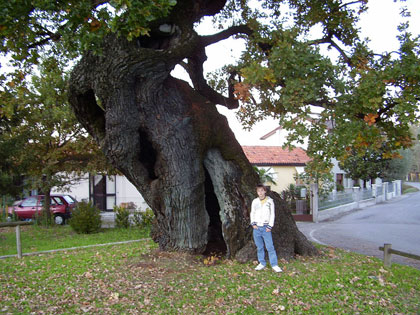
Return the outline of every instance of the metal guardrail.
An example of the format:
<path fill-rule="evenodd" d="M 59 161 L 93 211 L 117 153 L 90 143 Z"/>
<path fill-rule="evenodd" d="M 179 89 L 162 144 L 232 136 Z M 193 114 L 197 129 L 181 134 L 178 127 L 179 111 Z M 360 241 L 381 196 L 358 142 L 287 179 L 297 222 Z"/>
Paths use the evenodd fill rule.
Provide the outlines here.
<path fill-rule="evenodd" d="M 21 239 L 21 235 L 20 226 L 25 225 L 31 225 L 34 223 L 31 221 L 18 221 L 16 222 L 12 222 L 0 223 L 0 228 L 5 227 L 16 227 L 16 234 L 17 252 L 17 256 L 20 260 L 22 257 L 22 252 Z"/>
<path fill-rule="evenodd" d="M 414 254 L 408 253 L 401 251 L 392 249 L 392 245 L 390 244 L 384 244 L 384 246 L 379 248 L 380 251 L 384 251 L 384 266 L 389 267 L 391 267 L 392 262 L 391 261 L 391 255 L 394 254 L 405 257 L 413 259 L 418 260 L 420 261 L 420 256 Z"/>
<path fill-rule="evenodd" d="M 392 182 L 388 182 L 387 192 L 390 193 L 394 192 L 394 183 Z"/>
<path fill-rule="evenodd" d="M 363 189 L 361 192 L 361 200 L 366 200 L 368 199 L 373 198 L 373 190 L 371 189 Z"/>
<path fill-rule="evenodd" d="M 353 192 L 342 192 L 344 193 L 339 193 L 331 194 L 327 197 L 324 199 L 319 200 L 319 210 L 323 210 L 354 202 Z"/>

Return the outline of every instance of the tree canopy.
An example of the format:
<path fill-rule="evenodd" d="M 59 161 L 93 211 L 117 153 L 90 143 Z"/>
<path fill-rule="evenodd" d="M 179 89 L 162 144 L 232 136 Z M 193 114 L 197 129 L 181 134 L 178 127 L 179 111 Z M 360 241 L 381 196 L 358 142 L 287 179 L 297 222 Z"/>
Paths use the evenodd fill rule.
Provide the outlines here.
<path fill-rule="evenodd" d="M 227 1 L 123 0 L 103 1 L 99 0 L 65 1 L 38 0 L 34 1 L 10 0 L 0 4 L 0 26 L 1 52 L 11 58 L 16 70 L 13 77 L 2 76 L 5 89 L 13 88 L 24 78 L 29 65 L 39 62 L 41 56 L 61 56 L 73 61 L 88 50 L 100 55 L 104 39 L 112 35 L 134 41 L 147 48 L 149 37 L 161 36 L 160 48 L 176 47 L 178 63 L 186 69 L 196 90 L 211 101 L 232 108 L 240 108 L 239 115 L 246 126 L 251 127 L 256 121 L 269 117 L 279 118 L 282 126 L 291 132 L 289 136 L 290 143 L 309 137 L 308 153 L 313 159 L 312 165 L 314 171 L 329 165 L 330 157 L 345 159 L 349 150 L 363 151 L 367 149 L 380 148 L 384 158 L 389 158 L 396 150 L 409 147 L 412 143 L 409 131 L 410 124 L 417 119 L 420 94 L 420 38 L 408 32 L 408 24 L 400 24 L 398 39 L 401 47 L 396 51 L 378 53 L 369 48 L 366 40 L 361 38 L 356 24 L 361 14 L 368 9 L 369 1 L 319 0 L 260 1 L 256 2 L 231 0 Z M 246 48 L 235 65 L 227 65 L 217 74 L 217 80 L 206 81 L 203 74 L 203 64 L 206 59 L 204 47 L 234 35 L 246 40 Z M 165 38 L 182 28 L 200 22 L 205 15 L 213 16 L 223 29 L 214 35 L 197 36 L 198 43 L 194 53 L 172 43 L 165 43 Z M 323 47 L 337 52 L 338 58 L 321 52 Z M 2 108 L 2 113 L 8 113 L 8 108 Z M 410 14 L 403 10 L 402 15 Z"/>
<path fill-rule="evenodd" d="M 64 70 L 64 65 L 59 59 L 47 58 L 41 60 L 37 73 L 32 74 L 30 82 L 22 81 L 3 94 L 3 105 L 13 106 L 13 110 L 10 115 L 4 115 L 2 119 L 4 126 L 2 130 L 0 142 L 3 158 L 0 163 L 5 184 L 10 185 L 1 192 L 17 196 L 24 190 L 20 186 L 20 193 L 14 189 L 13 179 L 24 175 L 27 180 L 27 188 L 37 188 L 43 193 L 49 193 L 53 187 L 62 188 L 79 180 L 81 175 L 89 171 L 94 172 L 106 171 L 111 169 L 99 147 L 78 122 L 68 102 L 67 95 L 67 85 L 68 75 Z"/>

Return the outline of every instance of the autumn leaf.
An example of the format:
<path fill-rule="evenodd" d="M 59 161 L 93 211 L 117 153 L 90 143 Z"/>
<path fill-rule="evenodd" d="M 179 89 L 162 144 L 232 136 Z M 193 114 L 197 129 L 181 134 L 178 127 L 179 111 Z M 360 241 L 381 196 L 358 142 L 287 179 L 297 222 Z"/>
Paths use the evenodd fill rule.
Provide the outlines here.
<path fill-rule="evenodd" d="M 384 152 L 382 155 L 383 158 L 386 159 L 391 159 L 393 156 L 393 154 L 389 152 Z"/>
<path fill-rule="evenodd" d="M 248 101 L 250 97 L 250 88 L 249 84 L 245 84 L 240 82 L 234 85 L 234 92 L 236 99 L 240 100 L 244 102 Z"/>
<path fill-rule="evenodd" d="M 90 24 L 90 31 L 94 32 L 98 30 L 101 26 L 101 23 L 96 19 L 92 19 L 92 22 L 88 23 Z"/>
<path fill-rule="evenodd" d="M 219 259 L 217 256 L 211 256 L 209 257 L 204 259 L 203 263 L 206 265 L 210 266 L 211 265 L 215 265 Z"/>
<path fill-rule="evenodd" d="M 378 119 L 378 114 L 368 113 L 370 114 L 365 115 L 364 120 L 364 121 L 368 123 L 369 126 L 371 126 L 375 124 L 376 122 L 377 117 Z"/>

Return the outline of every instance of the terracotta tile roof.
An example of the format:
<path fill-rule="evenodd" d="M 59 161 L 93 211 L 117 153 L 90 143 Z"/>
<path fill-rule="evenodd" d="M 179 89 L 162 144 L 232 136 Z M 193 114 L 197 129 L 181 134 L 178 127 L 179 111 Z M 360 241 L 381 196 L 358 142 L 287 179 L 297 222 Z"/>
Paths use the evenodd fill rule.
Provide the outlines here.
<path fill-rule="evenodd" d="M 302 148 L 296 148 L 290 151 L 288 149 L 284 149 L 280 146 L 242 146 L 244 152 L 251 164 L 262 166 L 292 165 L 297 166 L 305 166 L 310 159 Z"/>

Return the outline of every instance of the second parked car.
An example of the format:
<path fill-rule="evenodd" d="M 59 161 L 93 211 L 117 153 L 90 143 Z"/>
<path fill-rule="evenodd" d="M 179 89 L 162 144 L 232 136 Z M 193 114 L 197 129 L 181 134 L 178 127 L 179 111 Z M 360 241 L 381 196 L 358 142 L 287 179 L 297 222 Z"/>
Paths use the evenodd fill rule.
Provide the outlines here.
<path fill-rule="evenodd" d="M 45 201 L 45 195 L 37 195 L 28 197 L 20 201 L 13 203 L 15 204 L 8 209 L 9 216 L 13 216 L 13 212 L 19 220 L 29 219 L 33 219 L 37 214 L 40 215 Z M 71 217 L 72 209 L 76 206 L 77 202 L 72 196 L 68 195 L 51 195 L 50 204 L 50 210 L 54 218 L 55 223 L 60 225 L 64 224 L 67 219 Z"/>

